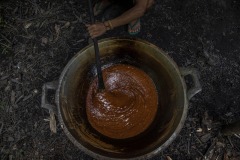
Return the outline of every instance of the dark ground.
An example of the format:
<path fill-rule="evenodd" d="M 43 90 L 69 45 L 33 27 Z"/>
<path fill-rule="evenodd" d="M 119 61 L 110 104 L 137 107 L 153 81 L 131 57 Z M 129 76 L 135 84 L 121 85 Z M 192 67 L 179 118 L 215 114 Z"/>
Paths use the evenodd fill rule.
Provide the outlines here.
<path fill-rule="evenodd" d="M 0 101 L 0 159 L 11 159 L 92 159 L 83 153 L 69 141 L 58 125 L 57 134 L 51 134 L 49 127 L 49 114 L 47 110 L 41 108 L 41 88 L 44 83 L 58 79 L 65 65 L 76 53 L 88 44 L 88 39 L 84 23 L 89 22 L 86 3 L 80 0 L 60 1 L 51 1 L 33 0 L 17 1 L 11 0 L 7 2 L 0 2 Z M 238 120 L 240 116 L 240 17 L 240 2 L 236 0 L 160 0 L 142 19 L 142 32 L 137 37 L 150 41 L 166 51 L 179 66 L 198 68 L 201 76 L 202 92 L 194 97 L 190 103 L 188 117 L 180 134 L 173 143 L 158 156 L 152 159 L 161 159 L 169 155 L 173 160 L 200 159 L 220 159 L 240 159 L 240 139 L 235 136 L 224 137 L 221 133 L 221 126 Z M 124 26 L 107 33 L 103 37 L 123 36 L 128 35 Z"/>

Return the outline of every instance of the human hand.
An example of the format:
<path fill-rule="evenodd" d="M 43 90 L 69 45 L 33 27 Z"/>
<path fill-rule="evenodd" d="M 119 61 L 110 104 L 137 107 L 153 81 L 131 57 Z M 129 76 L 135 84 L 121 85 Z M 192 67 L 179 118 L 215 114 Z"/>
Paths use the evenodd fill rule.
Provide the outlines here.
<path fill-rule="evenodd" d="M 104 24 L 105 23 L 97 23 L 95 24 L 89 25 L 88 23 L 86 26 L 88 31 L 91 37 L 91 38 L 95 38 L 103 34 L 107 31 L 107 29 Z"/>

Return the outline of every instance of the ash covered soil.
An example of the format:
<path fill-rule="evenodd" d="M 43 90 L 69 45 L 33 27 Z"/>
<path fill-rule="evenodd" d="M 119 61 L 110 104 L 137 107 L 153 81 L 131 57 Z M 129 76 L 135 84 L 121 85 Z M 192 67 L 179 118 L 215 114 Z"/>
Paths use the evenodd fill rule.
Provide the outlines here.
<path fill-rule="evenodd" d="M 57 80 L 65 66 L 72 57 L 89 43 L 85 25 L 90 21 L 88 11 L 88 3 L 78 0 L 58 1 L 26 0 L 20 1 L 0 1 L 0 159 L 11 159 L 92 159 L 72 144 L 57 122 L 57 133 L 53 134 L 50 130 L 49 123 L 50 117 L 49 112 L 41 107 L 41 89 L 44 83 Z M 141 20 L 142 28 L 141 33 L 137 37 L 148 41 L 160 47 L 181 67 L 190 67 L 195 68 L 199 71 L 202 91 L 190 100 L 187 119 L 181 132 L 171 145 L 152 160 L 171 158 L 175 160 L 198 159 L 213 159 L 236 160 L 240 159 L 240 139 L 236 136 L 224 136 L 221 132 L 222 126 L 239 120 L 240 114 L 240 2 L 236 0 L 182 0 L 162 0 L 157 2 Z M 120 36 L 129 36 L 125 27 L 120 27 L 106 33 L 102 38 Z M 115 9 L 110 8 L 103 16 L 107 18 Z M 97 19 L 102 20 L 101 16 Z"/>

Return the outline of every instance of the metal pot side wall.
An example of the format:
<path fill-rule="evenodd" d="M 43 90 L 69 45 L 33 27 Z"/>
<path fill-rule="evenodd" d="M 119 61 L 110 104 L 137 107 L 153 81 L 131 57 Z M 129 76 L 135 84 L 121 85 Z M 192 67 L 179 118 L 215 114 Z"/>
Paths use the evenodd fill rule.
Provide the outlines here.
<path fill-rule="evenodd" d="M 171 82 L 172 88 L 167 88 L 170 95 L 166 103 L 171 101 L 171 114 L 164 119 L 171 117 L 164 131 L 158 128 L 152 132 L 155 135 L 161 135 L 151 143 L 147 143 L 146 148 L 144 147 L 137 149 L 132 152 L 129 151 L 125 152 L 120 150 L 107 141 L 103 141 L 100 137 L 99 140 L 95 134 L 89 134 L 89 131 L 81 132 L 84 130 L 88 130 L 86 124 L 87 124 L 86 119 L 79 118 L 79 122 L 75 123 L 76 118 L 72 118 L 72 114 L 76 111 L 70 106 L 78 105 L 73 98 L 78 98 L 73 94 L 76 93 L 74 89 L 78 82 L 77 81 L 82 79 L 81 74 L 88 75 L 84 71 L 84 66 L 91 66 L 90 62 L 94 62 L 94 52 L 92 44 L 83 49 L 71 59 L 61 74 L 59 81 L 59 85 L 56 94 L 56 102 L 58 110 L 58 117 L 66 135 L 80 150 L 97 159 L 144 159 L 152 157 L 156 155 L 170 144 L 177 136 L 184 124 L 187 115 L 188 103 L 186 95 L 186 86 L 177 66 L 173 60 L 159 48 L 154 45 L 142 40 L 125 38 L 110 38 L 100 41 L 99 44 L 100 52 L 102 57 L 112 54 L 118 49 L 120 48 L 125 52 L 124 48 L 131 49 L 140 53 L 138 56 L 142 57 L 142 61 L 150 66 L 153 66 L 157 72 L 157 65 L 159 65 L 162 70 L 165 70 L 164 73 L 159 72 L 157 75 L 166 74 Z M 149 59 L 152 62 L 148 62 L 145 57 L 145 53 Z M 85 81 L 90 81 L 86 77 Z M 77 127 L 82 129 L 76 129 Z"/>

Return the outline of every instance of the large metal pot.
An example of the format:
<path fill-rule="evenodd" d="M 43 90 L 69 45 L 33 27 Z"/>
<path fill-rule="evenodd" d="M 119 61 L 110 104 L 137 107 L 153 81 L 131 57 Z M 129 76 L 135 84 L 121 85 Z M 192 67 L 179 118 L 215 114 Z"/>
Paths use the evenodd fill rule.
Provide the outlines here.
<path fill-rule="evenodd" d="M 149 158 L 157 154 L 172 142 L 178 134 L 183 126 L 187 115 L 188 105 L 188 101 L 197 93 L 201 91 L 201 87 L 198 78 L 197 70 L 183 68 L 179 69 L 172 59 L 160 49 L 151 43 L 139 39 L 119 38 L 102 39 L 99 43 L 102 64 L 103 68 L 111 65 L 120 63 L 133 65 L 143 70 L 151 77 L 155 84 L 158 92 L 159 106 L 157 115 L 152 125 L 143 135 L 133 138 L 125 140 L 116 140 L 105 137 L 101 135 L 91 127 L 86 117 L 85 104 L 86 94 L 90 83 L 96 74 L 93 45 L 90 45 L 83 49 L 71 59 L 63 71 L 58 82 L 53 82 L 47 83 L 43 86 L 42 107 L 47 108 L 52 112 L 56 114 L 68 138 L 80 149 L 91 156 L 98 159 L 144 159 Z M 56 89 L 56 98 L 55 96 L 56 107 L 48 103 L 45 97 L 48 89 Z M 187 90 L 184 80 L 185 75 L 190 75 L 193 80 L 193 87 Z"/>

